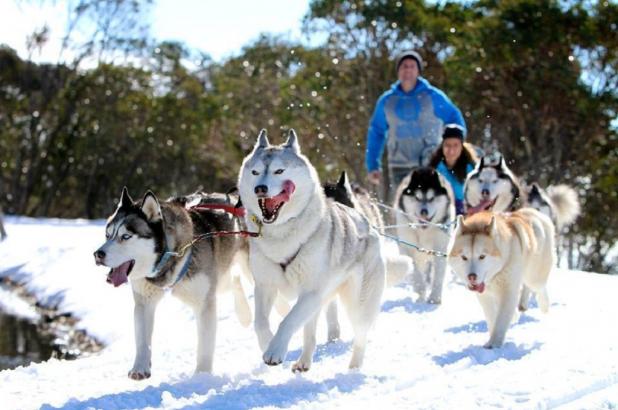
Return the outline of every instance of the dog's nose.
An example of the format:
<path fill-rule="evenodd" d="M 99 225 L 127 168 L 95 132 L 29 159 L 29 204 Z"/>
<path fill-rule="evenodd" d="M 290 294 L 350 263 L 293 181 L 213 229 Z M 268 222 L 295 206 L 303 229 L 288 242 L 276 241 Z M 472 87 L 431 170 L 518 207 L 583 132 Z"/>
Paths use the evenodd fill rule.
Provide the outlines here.
<path fill-rule="evenodd" d="M 477 278 L 477 275 L 475 273 L 472 273 L 468 274 L 468 280 L 472 282 L 476 282 Z"/>
<path fill-rule="evenodd" d="M 428 214 L 428 210 L 424 208 L 422 208 L 420 212 L 421 216 L 426 217 Z"/>
<path fill-rule="evenodd" d="M 100 262 L 104 259 L 106 255 L 105 252 L 99 249 L 100 250 L 95 251 L 94 254 L 95 260 L 96 262 Z"/>
<path fill-rule="evenodd" d="M 490 193 L 488 189 L 483 189 L 481 193 L 482 193 L 482 196 L 486 197 L 490 195 Z"/>
<path fill-rule="evenodd" d="M 255 190 L 254 190 L 257 195 L 263 195 L 267 194 L 268 190 L 268 187 L 265 185 L 259 185 L 255 187 Z"/>

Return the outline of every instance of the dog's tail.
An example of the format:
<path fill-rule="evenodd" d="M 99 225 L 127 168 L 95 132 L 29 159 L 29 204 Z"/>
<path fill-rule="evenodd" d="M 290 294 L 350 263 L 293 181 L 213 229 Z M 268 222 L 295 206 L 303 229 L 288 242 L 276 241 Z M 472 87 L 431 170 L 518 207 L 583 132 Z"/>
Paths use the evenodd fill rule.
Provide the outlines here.
<path fill-rule="evenodd" d="M 411 258 L 405 255 L 391 255 L 387 256 L 386 265 L 386 286 L 394 286 L 402 282 L 408 274 L 412 272 L 413 267 L 413 263 Z"/>
<path fill-rule="evenodd" d="M 547 191 L 549 196 L 554 205 L 556 216 L 557 228 L 560 229 L 564 227 L 569 226 L 576 220 L 580 213 L 580 203 L 576 191 L 568 185 L 561 184 L 554 186 L 548 186 Z"/>

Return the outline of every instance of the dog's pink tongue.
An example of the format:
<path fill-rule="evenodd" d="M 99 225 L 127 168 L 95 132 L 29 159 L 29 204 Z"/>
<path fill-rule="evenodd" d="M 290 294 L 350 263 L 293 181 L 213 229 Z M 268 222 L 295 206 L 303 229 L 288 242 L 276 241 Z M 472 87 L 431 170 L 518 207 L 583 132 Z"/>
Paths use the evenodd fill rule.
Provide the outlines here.
<path fill-rule="evenodd" d="M 111 270 L 107 277 L 107 282 L 113 284 L 114 287 L 117 287 L 128 281 L 128 271 L 132 261 L 128 261 Z"/>
<path fill-rule="evenodd" d="M 275 196 L 264 200 L 264 204 L 267 210 L 271 213 L 275 211 L 276 207 L 280 205 L 281 203 L 289 201 L 290 197 L 295 190 L 295 185 L 291 180 L 286 180 L 283 184 L 283 188 L 281 192 Z"/>

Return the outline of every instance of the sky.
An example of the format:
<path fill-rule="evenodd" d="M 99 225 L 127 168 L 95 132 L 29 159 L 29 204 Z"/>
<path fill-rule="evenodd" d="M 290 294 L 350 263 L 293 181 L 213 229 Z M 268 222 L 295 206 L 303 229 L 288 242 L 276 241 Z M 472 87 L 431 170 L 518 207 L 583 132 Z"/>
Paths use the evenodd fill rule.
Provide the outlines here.
<path fill-rule="evenodd" d="M 301 22 L 309 7 L 309 0 L 239 0 L 235 1 L 205 0 L 155 0 L 151 15 L 151 35 L 158 40 L 174 40 L 183 42 L 191 48 L 210 54 L 213 59 L 218 61 L 234 55 L 264 32 L 284 35 L 290 39 L 301 39 Z M 0 44 L 6 44 L 15 49 L 22 58 L 27 58 L 26 38 L 30 33 L 46 24 L 50 27 L 50 41 L 41 52 L 31 56 L 33 60 L 41 62 L 57 62 L 62 38 L 65 32 L 67 11 L 71 1 L 37 1 L 1 0 L 0 5 Z"/>

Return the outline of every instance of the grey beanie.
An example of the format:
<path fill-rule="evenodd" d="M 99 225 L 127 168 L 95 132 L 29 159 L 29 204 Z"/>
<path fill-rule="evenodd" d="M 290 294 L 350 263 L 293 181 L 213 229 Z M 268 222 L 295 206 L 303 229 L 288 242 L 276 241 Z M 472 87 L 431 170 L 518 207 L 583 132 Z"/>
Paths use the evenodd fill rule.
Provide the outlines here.
<path fill-rule="evenodd" d="M 422 71 L 423 65 L 423 60 L 421 56 L 416 51 L 410 50 L 406 50 L 399 54 L 396 58 L 396 69 L 397 73 L 400 66 L 404 59 L 409 58 L 410 58 L 414 59 L 417 63 L 419 69 L 419 73 L 423 72 Z"/>

